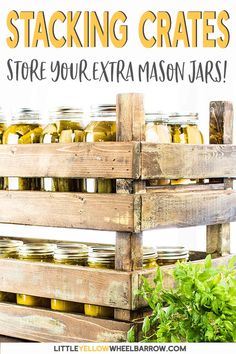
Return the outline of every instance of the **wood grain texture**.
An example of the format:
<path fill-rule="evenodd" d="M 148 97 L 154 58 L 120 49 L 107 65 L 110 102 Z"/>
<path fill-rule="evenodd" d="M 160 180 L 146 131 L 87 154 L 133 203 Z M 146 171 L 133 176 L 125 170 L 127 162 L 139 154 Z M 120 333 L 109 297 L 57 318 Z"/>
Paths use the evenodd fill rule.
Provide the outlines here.
<path fill-rule="evenodd" d="M 234 117 L 233 106 L 231 102 L 225 102 L 220 101 L 218 102 L 210 102 L 210 119 L 209 140 L 211 144 L 226 144 L 226 147 L 233 143 L 233 123 Z M 230 253 L 230 223 L 223 223 L 225 224 L 213 225 L 207 227 L 207 234 L 206 239 L 207 247 L 207 252 L 210 253 L 220 255 L 225 255 Z M 224 186 L 225 190 L 233 190 L 233 181 L 230 179 L 223 179 Z M 225 159 L 222 162 L 223 167 L 228 162 Z M 235 165 L 233 161 L 231 167 L 232 171 Z M 221 177 L 233 177 L 224 175 Z"/>
<path fill-rule="evenodd" d="M 151 283 L 154 285 L 153 281 L 155 276 L 155 269 L 151 269 L 153 270 L 146 270 L 138 271 L 133 274 L 134 281 L 136 281 L 136 287 L 140 288 L 142 283 L 142 276 L 146 277 L 149 281 Z M 163 275 L 163 284 L 166 289 L 169 289 L 174 287 L 175 286 L 171 273 L 173 270 L 175 266 L 173 265 L 169 265 L 171 266 L 162 266 L 161 268 Z M 233 256 L 234 255 L 227 255 L 227 256 L 216 258 L 212 260 L 214 266 L 222 265 L 226 265 L 228 262 Z M 136 297 L 133 290 L 133 300 L 134 308 L 138 309 L 138 308 L 147 306 L 144 300 L 137 296 Z M 192 263 L 199 263 L 203 264 L 204 263 L 204 259 L 202 260 L 193 261 Z"/>
<path fill-rule="evenodd" d="M 39 262 L 33 262 L 5 259 L 0 259 L 0 290 L 15 293 L 21 293 L 48 298 L 54 298 L 71 301 L 115 307 L 123 309 L 131 309 L 130 293 L 131 285 L 131 274 L 127 272 L 121 272 L 112 270 L 94 269 L 86 267 L 62 265 Z"/>
<path fill-rule="evenodd" d="M 120 143 L 112 142 L 100 143 L 43 144 L 13 145 L 0 145 L 1 176 L 7 176 L 32 177 L 36 176 L 43 177 L 93 177 L 116 178 L 135 178 L 139 177 L 139 167 L 138 158 L 139 144 L 128 142 Z"/>
<path fill-rule="evenodd" d="M 170 227 L 174 226 L 181 227 L 185 227 L 199 225 L 208 225 L 225 223 L 235 221 L 236 219 L 236 192 L 229 190 L 212 190 L 201 192 L 203 191 L 186 192 L 182 191 L 180 192 L 158 193 L 142 195 L 142 230 L 153 229 L 159 227 Z"/>
<path fill-rule="evenodd" d="M 142 178 L 145 179 L 165 178 L 169 179 L 188 178 L 196 179 L 201 178 L 236 177 L 236 145 L 207 145 L 161 144 L 152 144 L 142 143 L 141 162 L 142 160 Z"/>
<path fill-rule="evenodd" d="M 81 315 L 77 315 L 55 312 L 48 310 L 33 308 L 29 308 L 12 304 L 0 303 L 0 332 L 2 335 L 6 335 L 38 342 L 98 342 L 125 342 L 127 337 L 127 333 L 130 327 L 129 323 L 120 322 L 116 321 L 92 318 Z"/>
<path fill-rule="evenodd" d="M 60 193 L 21 191 L 0 191 L 0 223 L 6 223 L 32 225 L 78 228 L 95 229 L 99 230 L 130 231 L 134 230 L 134 215 L 133 195 L 105 194 L 67 193 Z"/>

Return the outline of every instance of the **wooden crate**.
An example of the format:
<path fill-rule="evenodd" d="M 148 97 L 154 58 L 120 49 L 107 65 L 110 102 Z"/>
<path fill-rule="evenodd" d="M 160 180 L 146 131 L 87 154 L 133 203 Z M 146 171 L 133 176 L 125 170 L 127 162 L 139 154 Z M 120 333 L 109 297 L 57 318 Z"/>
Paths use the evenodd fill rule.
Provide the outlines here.
<path fill-rule="evenodd" d="M 146 310 L 144 301 L 133 294 L 140 287 L 142 275 L 152 280 L 156 270 L 142 270 L 142 231 L 152 229 L 171 226 L 182 227 L 198 225 L 207 225 L 207 252 L 216 256 L 215 263 L 226 262 L 230 256 L 229 237 L 229 223 L 236 220 L 236 194 L 232 187 L 232 179 L 236 177 L 236 146 L 232 145 L 232 132 L 233 112 L 232 105 L 227 102 L 212 102 L 210 109 L 210 145 L 152 144 L 145 142 L 143 99 L 141 94 L 124 94 L 117 97 L 117 142 L 92 143 L 16 145 L 0 146 L 1 176 L 32 177 L 63 177 L 68 178 L 99 177 L 117 180 L 117 192 L 112 194 L 61 193 L 22 191 L 0 191 L 0 223 L 93 229 L 117 231 L 116 244 L 115 270 L 102 270 L 85 267 L 60 265 L 0 259 L 0 291 L 23 293 L 37 296 L 114 307 L 114 319 L 93 318 L 82 315 L 56 312 L 46 309 L 30 308 L 8 303 L 0 303 L 0 334 L 35 341 L 49 341 L 64 342 L 75 341 L 114 342 L 125 341 L 127 333 L 134 320 L 142 316 Z M 147 187 L 146 179 L 169 178 L 215 179 L 204 185 Z M 169 276 L 170 267 L 163 267 L 166 285 L 173 286 Z"/>

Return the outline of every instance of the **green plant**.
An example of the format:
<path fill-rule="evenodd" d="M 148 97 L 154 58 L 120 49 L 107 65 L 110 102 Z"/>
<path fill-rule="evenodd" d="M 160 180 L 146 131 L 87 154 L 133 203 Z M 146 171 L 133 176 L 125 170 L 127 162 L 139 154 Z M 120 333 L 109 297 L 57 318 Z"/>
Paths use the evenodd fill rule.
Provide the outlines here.
<path fill-rule="evenodd" d="M 229 261 L 228 266 L 221 265 L 213 268 L 211 257 L 207 256 L 204 263 L 177 263 L 171 274 L 175 282 L 175 288 L 171 289 L 164 289 L 161 268 L 157 269 L 154 281 L 154 286 L 150 285 L 146 278 L 143 277 L 143 284 L 137 294 L 144 298 L 152 310 L 151 316 L 145 318 L 142 327 L 143 342 L 236 342 L 236 273 L 235 268 L 236 256 Z M 134 328 L 128 332 L 128 341 L 135 341 Z"/>

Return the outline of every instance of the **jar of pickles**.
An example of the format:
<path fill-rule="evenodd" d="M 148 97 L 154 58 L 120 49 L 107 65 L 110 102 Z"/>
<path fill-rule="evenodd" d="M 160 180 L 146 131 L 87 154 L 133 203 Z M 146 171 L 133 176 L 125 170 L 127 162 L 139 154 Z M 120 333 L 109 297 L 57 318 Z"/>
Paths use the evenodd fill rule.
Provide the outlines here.
<path fill-rule="evenodd" d="M 20 241 L 1 239 L 0 242 L 0 258 L 4 258 L 17 259 L 18 257 L 18 253 L 19 247 L 24 243 Z M 16 302 L 16 294 L 0 291 L 0 302 L 5 301 L 12 302 Z"/>
<path fill-rule="evenodd" d="M 158 247 L 157 250 L 157 262 L 159 266 L 168 265 L 172 265 L 176 263 L 178 261 L 187 261 L 189 258 L 189 251 L 184 247 Z"/>
<path fill-rule="evenodd" d="M 203 136 L 198 126 L 198 114 L 196 113 L 180 114 L 182 113 L 172 113 L 169 118 L 169 125 L 171 129 L 172 139 L 172 143 L 191 144 L 203 144 L 204 142 Z M 171 184 L 175 185 L 178 184 L 185 184 L 196 183 L 196 180 L 182 179 L 176 180 L 171 180 Z"/>
<path fill-rule="evenodd" d="M 42 132 L 40 141 L 44 144 L 53 143 L 64 143 L 83 142 L 84 136 L 84 121 L 83 123 L 84 115 L 83 110 L 81 109 L 70 108 L 62 107 L 52 113 L 48 123 L 44 128 Z M 81 190 L 80 181 L 79 179 L 57 178 L 41 178 L 41 189 L 45 191 L 50 191 L 52 192 L 57 191 L 62 192 L 79 191 Z"/>
<path fill-rule="evenodd" d="M 21 260 L 37 262 L 53 262 L 53 256 L 55 245 L 47 243 L 27 243 L 22 245 L 19 249 L 19 257 Z M 45 307 L 50 308 L 50 300 L 45 298 L 41 298 L 39 297 L 26 294 L 17 294 L 17 304 L 26 306 L 41 307 Z"/>
<path fill-rule="evenodd" d="M 88 259 L 88 248 L 86 245 L 73 243 L 62 243 L 58 244 L 54 251 L 54 262 L 57 264 L 75 265 L 86 266 Z M 51 309 L 54 310 L 64 312 L 69 312 L 84 313 L 84 305 L 80 303 L 68 301 L 57 299 L 51 299 Z"/>
<path fill-rule="evenodd" d="M 157 266 L 157 252 L 156 248 L 152 247 L 144 247 L 143 250 L 143 268 L 145 269 L 149 269 L 156 268 Z"/>
<path fill-rule="evenodd" d="M 84 142 L 99 142 L 116 141 L 116 105 L 100 105 L 98 106 L 91 106 L 91 120 L 85 129 L 85 133 Z M 115 182 L 111 180 L 107 179 L 100 179 L 88 178 L 83 180 L 82 191 L 86 193 L 112 193 L 115 189 Z"/>
<path fill-rule="evenodd" d="M 158 112 L 156 113 L 146 113 L 145 116 L 145 134 L 146 142 L 153 143 L 170 143 L 172 142 L 172 138 L 170 126 L 168 124 L 168 115 Z M 164 179 L 161 179 L 157 180 L 149 180 L 148 182 L 150 186 L 166 185 L 170 184 L 170 180 Z"/>
<path fill-rule="evenodd" d="M 5 118 L 1 109 L 0 107 L 0 144 L 2 144 L 3 136 L 3 134 L 7 128 L 7 123 L 6 118 Z M 0 190 L 4 189 L 4 178 L 2 177 L 0 177 Z"/>
<path fill-rule="evenodd" d="M 111 246 L 99 246 L 95 247 L 91 247 L 89 250 L 88 265 L 90 268 L 105 269 L 114 269 L 115 265 L 115 247 Z M 85 303 L 84 308 L 85 315 L 94 317 L 98 317 L 113 318 L 114 316 L 114 312 L 113 308 L 109 307 L 101 306 L 90 304 L 86 304 Z"/>
<path fill-rule="evenodd" d="M 17 114 L 13 116 L 10 126 L 6 129 L 3 135 L 3 144 L 25 144 L 40 143 L 40 137 L 42 133 L 42 129 L 40 120 L 39 113 L 27 108 L 22 108 Z M 13 177 L 5 178 L 5 185 L 6 189 L 11 190 L 40 190 L 40 178 L 31 178 Z"/>

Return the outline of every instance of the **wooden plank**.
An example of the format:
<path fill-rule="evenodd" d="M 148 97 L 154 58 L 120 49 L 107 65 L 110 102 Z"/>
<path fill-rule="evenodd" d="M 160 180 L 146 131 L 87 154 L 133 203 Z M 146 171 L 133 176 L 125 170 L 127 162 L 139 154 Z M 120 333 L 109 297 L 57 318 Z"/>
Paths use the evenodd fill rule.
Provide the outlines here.
<path fill-rule="evenodd" d="M 33 308 L 29 308 L 21 306 L 3 303 L 0 303 L 0 334 L 26 339 L 31 341 L 44 342 L 85 342 L 125 342 L 127 338 L 127 333 L 130 327 L 130 324 L 111 320 L 92 318 L 81 315 L 76 315 L 72 314 L 55 312 L 48 310 Z"/>
<path fill-rule="evenodd" d="M 131 274 L 127 272 L 121 272 L 112 270 L 94 269 L 86 267 L 62 265 L 39 262 L 34 262 L 6 259 L 0 259 L 0 287 L 1 291 L 16 293 L 21 293 L 48 298 L 53 298 L 84 303 L 94 304 L 127 309 L 131 307 L 130 297 L 131 281 Z"/>
<path fill-rule="evenodd" d="M 45 144 L 13 145 L 0 145 L 0 154 L 1 176 L 35 177 L 33 176 L 46 177 L 93 177 L 116 178 L 139 178 L 139 165 L 138 161 L 140 145 L 130 142 L 123 142 L 119 143 L 113 142 L 98 143 Z"/>
<path fill-rule="evenodd" d="M 200 225 L 208 225 L 225 223 L 235 221 L 236 219 L 236 192 L 229 190 L 210 190 L 203 193 L 200 191 L 188 192 L 188 191 L 157 193 L 142 195 L 142 230 L 153 229 L 159 227 L 170 227 L 174 226 L 181 227 L 186 227 Z"/>
<path fill-rule="evenodd" d="M 134 205 L 133 196 L 129 195 L 107 194 L 71 193 L 56 193 L 44 192 L 22 191 L 0 191 L 0 223 L 6 223 L 30 225 L 63 227 L 95 229 L 99 230 L 130 231 L 134 230 Z"/>
<path fill-rule="evenodd" d="M 228 102 L 210 102 L 210 120 L 209 139 L 211 144 L 224 144 L 228 145 L 233 143 L 233 122 L 234 116 L 233 107 L 232 103 Z M 207 252 L 212 254 L 219 255 L 226 255 L 230 253 L 230 223 L 224 223 L 224 224 L 209 226 L 207 228 L 206 242 L 207 246 Z M 229 179 L 224 179 L 223 181 L 225 190 L 233 190 L 233 181 Z M 231 169 L 234 170 L 235 163 L 232 162 Z M 225 158 L 222 162 L 222 165 L 226 165 Z M 228 206 L 233 208 L 233 204 Z M 223 175 L 223 177 L 229 177 L 227 176 Z"/>
<path fill-rule="evenodd" d="M 142 278 L 143 276 L 147 278 L 148 279 L 150 283 L 154 285 L 153 281 L 155 276 L 156 271 L 157 270 L 154 269 L 150 270 L 146 270 L 138 271 L 133 274 L 134 282 L 136 282 L 136 285 L 137 289 L 141 287 L 142 282 Z M 166 289 L 168 289 L 173 288 L 175 284 L 171 275 L 171 271 L 174 269 L 175 265 L 171 265 L 169 266 L 161 266 L 161 268 L 163 275 L 163 284 Z M 229 255 L 222 257 L 213 259 L 212 261 L 214 266 L 222 265 L 226 265 L 228 262 L 233 256 L 234 255 Z M 146 304 L 144 300 L 137 296 L 133 295 L 133 299 L 134 309 L 136 309 L 141 308 L 146 306 Z M 204 259 L 200 260 L 194 261 L 191 263 L 204 263 Z M 135 294 L 135 287 L 133 290 L 133 294 Z"/>
<path fill-rule="evenodd" d="M 143 99 L 143 95 L 139 94 L 123 94 L 117 96 L 117 141 L 121 141 L 125 142 L 130 141 L 135 141 L 139 142 L 145 139 L 145 119 Z M 130 271 L 136 269 L 141 269 L 143 260 L 143 236 L 140 231 L 141 211 L 141 197 L 134 198 L 134 224 L 136 233 L 124 233 L 116 232 L 116 247 L 115 268 L 118 270 Z M 145 192 L 145 182 L 129 180 L 117 180 L 116 189 L 118 195 Z M 120 320 L 125 320 L 132 315 L 130 313 L 124 312 L 119 309 L 115 309 L 114 313 L 114 317 Z M 132 290 L 130 286 L 130 297 Z"/>
<path fill-rule="evenodd" d="M 141 162 L 142 160 L 142 179 L 149 179 L 164 178 L 168 179 L 189 178 L 196 179 L 224 177 L 236 177 L 236 166 L 235 162 L 236 158 L 236 145 L 199 145 L 177 144 L 158 144 L 142 143 Z"/>
<path fill-rule="evenodd" d="M 28 342 L 28 341 L 16 338 L 5 336 L 1 336 L 0 334 L 0 343 L 15 343 L 24 342 Z"/>
<path fill-rule="evenodd" d="M 176 185 L 156 186 L 150 186 L 146 187 L 146 193 L 156 193 L 154 192 L 163 193 L 169 192 L 184 191 L 199 191 L 220 190 L 224 190 L 224 184 L 222 183 L 206 183 L 202 184 L 198 184 L 182 185 Z"/>

